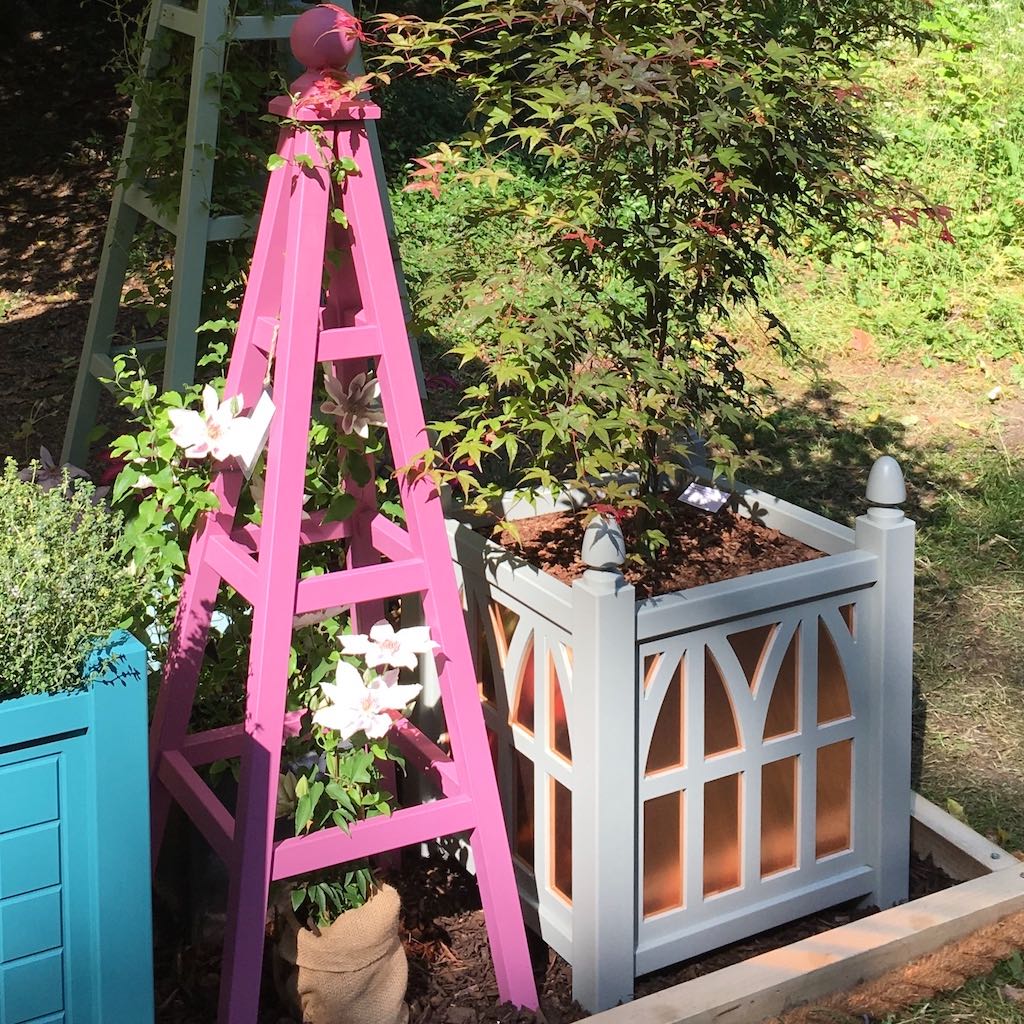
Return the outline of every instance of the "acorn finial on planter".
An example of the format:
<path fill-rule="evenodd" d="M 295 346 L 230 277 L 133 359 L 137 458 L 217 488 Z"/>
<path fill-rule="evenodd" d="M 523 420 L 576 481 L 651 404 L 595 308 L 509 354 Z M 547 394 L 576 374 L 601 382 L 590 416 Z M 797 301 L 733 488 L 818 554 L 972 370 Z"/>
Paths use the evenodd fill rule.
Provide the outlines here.
<path fill-rule="evenodd" d="M 626 548 L 622 531 L 616 519 L 611 516 L 597 515 L 591 521 L 585 531 L 581 547 L 581 558 L 588 569 L 611 571 L 619 571 L 626 560 Z"/>
<path fill-rule="evenodd" d="M 880 522 L 895 523 L 904 519 L 904 512 L 899 506 L 906 498 L 906 488 L 903 474 L 899 463 L 890 456 L 881 456 L 874 464 L 869 475 L 866 496 L 871 506 L 867 512 L 868 518 Z"/>
<path fill-rule="evenodd" d="M 869 474 L 866 496 L 870 504 L 884 506 L 897 506 L 906 500 L 906 488 L 903 474 L 900 465 L 893 457 L 886 455 L 876 460 Z"/>

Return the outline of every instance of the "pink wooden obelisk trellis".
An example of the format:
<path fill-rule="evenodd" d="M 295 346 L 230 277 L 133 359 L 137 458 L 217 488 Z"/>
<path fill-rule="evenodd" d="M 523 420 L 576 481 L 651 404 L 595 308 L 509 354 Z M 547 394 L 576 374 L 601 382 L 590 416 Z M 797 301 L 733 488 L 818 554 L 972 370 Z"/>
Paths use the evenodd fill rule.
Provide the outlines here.
<path fill-rule="evenodd" d="M 422 410 L 364 125 L 380 113 L 367 101 L 324 102 L 318 73 L 309 71 L 292 86 L 300 99 L 276 99 L 270 109 L 299 123 L 283 130 L 278 152 L 287 165 L 271 175 L 225 392 L 254 406 L 271 371 L 276 410 L 270 430 L 262 526 L 235 527 L 235 510 L 243 484 L 242 470 L 223 463 L 212 485 L 221 507 L 207 516 L 193 542 L 151 736 L 153 841 L 157 851 L 172 800 L 182 807 L 230 867 L 230 887 L 219 1015 L 220 1024 L 252 1024 L 256 1021 L 269 882 L 469 830 L 501 998 L 535 1008 L 536 995 L 513 871 L 440 504 L 430 482 L 403 478 L 399 484 L 408 527 L 403 529 L 376 512 L 371 488 L 362 489 L 358 512 L 344 522 L 325 523 L 321 513 L 302 520 L 303 485 L 315 376 L 323 363 L 344 382 L 375 361 L 395 465 L 407 466 L 426 445 Z M 390 597 L 421 593 L 427 621 L 439 646 L 437 662 L 452 753 L 449 757 L 404 720 L 393 731 L 413 770 L 421 770 L 434 779 L 443 797 L 354 825 L 349 834 L 333 828 L 275 842 L 272 834 L 284 734 L 298 725 L 286 712 L 286 686 L 293 616 L 348 605 L 363 630 Z M 252 604 L 252 637 L 244 724 L 189 735 L 189 719 L 213 608 L 222 581 Z M 320 6 L 304 14 L 292 35 L 293 50 L 306 68 L 346 67 L 352 45 L 331 31 L 335 9 Z M 196 772 L 196 766 L 236 755 L 241 761 L 237 812 L 233 819 Z M 299 580 L 299 546 L 347 539 L 347 568 Z M 351 157 L 362 170 L 347 177 L 342 201 L 349 228 L 329 221 L 330 204 L 327 159 Z M 341 250 L 342 260 L 327 260 L 328 288 L 321 304 L 326 243 Z"/>

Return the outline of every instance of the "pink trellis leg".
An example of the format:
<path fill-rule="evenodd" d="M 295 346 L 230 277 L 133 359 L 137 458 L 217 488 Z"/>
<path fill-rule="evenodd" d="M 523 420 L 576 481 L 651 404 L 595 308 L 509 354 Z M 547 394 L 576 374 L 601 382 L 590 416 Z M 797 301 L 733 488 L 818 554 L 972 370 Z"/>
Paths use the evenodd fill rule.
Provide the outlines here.
<path fill-rule="evenodd" d="M 153 730 L 153 787 L 160 820 L 153 825 L 157 842 L 171 797 L 179 802 L 229 866 L 231 879 L 218 1021 L 222 1024 L 256 1024 L 268 889 L 271 882 L 444 836 L 469 830 L 501 998 L 535 1008 L 537 1001 L 525 934 L 455 579 L 436 491 L 427 479 L 400 475 L 399 490 L 408 523 L 404 529 L 376 511 L 374 485 L 352 486 L 358 512 L 343 523 L 324 523 L 322 513 L 301 520 L 311 400 L 319 364 L 327 363 L 346 382 L 375 358 L 395 466 L 409 466 L 426 446 L 422 410 L 363 122 L 379 114 L 373 105 L 350 100 L 328 117 L 282 98 L 271 109 L 300 122 L 282 133 L 279 151 L 287 165 L 271 176 L 225 394 L 242 393 L 250 409 L 270 379 L 277 411 L 272 422 L 261 527 L 233 527 L 242 478 L 238 468 L 222 466 L 212 485 L 221 507 L 206 518 L 193 544 Z M 273 835 L 283 736 L 297 726 L 285 712 L 293 617 L 339 606 L 353 606 L 360 629 L 368 628 L 390 599 L 421 593 L 427 622 L 440 646 L 438 661 L 443 705 L 452 741 L 451 757 L 403 719 L 391 733 L 414 767 L 427 773 L 442 791 L 440 799 L 355 824 L 348 834 L 332 828 L 275 842 Z M 254 606 L 245 718 L 240 726 L 185 735 L 219 582 L 225 581 Z M 334 232 L 350 263 L 345 273 L 331 272 L 325 308 L 320 307 L 329 201 L 325 152 L 364 160 L 365 167 L 347 180 L 344 205 L 352 230 Z M 234 821 L 193 768 L 224 757 L 242 758 L 238 804 Z M 341 540 L 348 542 L 345 567 L 298 580 L 300 546 Z M 318 7 L 298 19 L 319 46 L 331 7 Z M 318 76 L 308 74 L 293 87 L 299 92 Z"/>
<path fill-rule="evenodd" d="M 154 872 L 172 798 L 158 777 L 163 752 L 180 749 L 186 735 L 221 577 L 211 568 L 209 547 L 214 537 L 227 537 L 231 533 L 242 482 L 241 472 L 232 470 L 219 474 L 212 486 L 221 507 L 203 520 L 190 547 L 187 573 L 182 589 L 150 732 L 151 786 L 151 836 Z M 270 293 L 273 275 L 280 262 L 270 257 L 283 246 L 284 217 L 269 216 L 257 238 L 247 291 L 241 312 L 237 344 L 231 361 L 223 398 L 242 393 L 248 408 L 256 403 L 263 382 L 264 370 L 252 341 L 257 317 L 268 313 L 266 296 Z M 272 213 L 284 202 L 286 181 L 282 175 L 271 179 L 263 209 Z M 281 135 L 281 152 L 290 156 L 294 141 L 286 132 Z"/>
<path fill-rule="evenodd" d="M 401 475 L 400 489 L 414 549 L 422 553 L 431 585 L 423 594 L 425 621 L 431 624 L 433 638 L 440 644 L 439 683 L 452 749 L 461 763 L 478 767 L 464 781 L 478 810 L 478 822 L 470 838 L 499 989 L 513 1002 L 528 1005 L 536 998 L 532 974 L 522 968 L 529 958 L 504 819 L 476 688 L 476 681 L 455 574 L 447 547 L 437 542 L 446 536 L 441 504 L 435 487 L 423 477 Z M 394 275 L 373 274 L 372 269 L 390 257 L 383 213 L 371 175 L 349 177 L 345 205 L 353 232 L 353 261 L 363 302 L 376 311 L 377 321 L 385 338 L 405 338 L 406 329 Z M 428 444 L 409 345 L 394 345 L 377 367 L 396 468 L 411 467 Z M 358 137 L 353 131 L 340 134 L 339 154 L 356 156 Z"/>
<path fill-rule="evenodd" d="M 222 975 L 220 1018 L 233 1024 L 254 1021 L 258 1010 L 258 979 L 262 960 L 267 895 L 271 878 L 272 847 L 295 598 L 310 413 L 309 396 L 313 393 L 324 237 L 328 208 L 322 177 L 298 174 L 288 207 L 287 259 L 284 263 L 274 385 L 280 401 L 271 431 L 260 542 L 258 589 L 254 605 L 245 725 Z M 304 153 L 319 165 L 319 153 L 308 133 L 298 137 L 295 154 Z"/>

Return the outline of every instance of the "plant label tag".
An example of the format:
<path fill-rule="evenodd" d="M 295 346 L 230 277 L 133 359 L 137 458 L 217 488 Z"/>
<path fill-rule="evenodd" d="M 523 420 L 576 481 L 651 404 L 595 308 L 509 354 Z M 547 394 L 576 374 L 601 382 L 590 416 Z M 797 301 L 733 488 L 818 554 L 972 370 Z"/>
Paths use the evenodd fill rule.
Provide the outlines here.
<path fill-rule="evenodd" d="M 237 458 L 247 480 L 251 478 L 254 469 L 268 442 L 271 423 L 275 410 L 269 389 L 265 388 L 248 418 L 248 428 Z"/>
<path fill-rule="evenodd" d="M 680 501 L 702 510 L 714 513 L 719 511 L 729 499 L 729 494 L 716 487 L 693 482 L 689 484 L 679 497 Z"/>

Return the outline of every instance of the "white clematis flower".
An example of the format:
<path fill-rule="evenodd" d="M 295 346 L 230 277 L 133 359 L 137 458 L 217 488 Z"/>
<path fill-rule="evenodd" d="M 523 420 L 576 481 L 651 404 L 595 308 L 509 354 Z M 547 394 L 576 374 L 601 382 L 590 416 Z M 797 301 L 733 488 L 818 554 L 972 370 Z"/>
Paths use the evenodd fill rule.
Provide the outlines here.
<path fill-rule="evenodd" d="M 339 417 L 339 428 L 343 434 L 354 434 L 364 439 L 368 438 L 370 425 L 387 426 L 380 402 L 380 386 L 378 380 L 363 372 L 353 377 L 346 389 L 336 377 L 325 374 L 325 384 L 330 398 L 321 405 L 322 413 Z"/>
<path fill-rule="evenodd" d="M 399 685 L 397 669 L 375 677 L 367 684 L 358 670 L 346 662 L 338 662 L 335 683 L 322 683 L 322 689 L 329 702 L 314 713 L 313 721 L 325 728 L 337 732 L 343 741 L 361 731 L 369 739 L 383 738 L 394 723 L 388 711 L 402 711 L 421 691 L 420 685 Z"/>
<path fill-rule="evenodd" d="M 244 399 L 240 394 L 220 402 L 216 390 L 208 384 L 203 391 L 203 413 L 184 409 L 170 409 L 168 413 L 173 427 L 170 437 L 183 450 L 186 458 L 199 459 L 209 455 L 217 461 L 238 455 L 246 444 L 251 425 L 249 419 L 240 415 Z"/>
<path fill-rule="evenodd" d="M 430 640 L 428 626 L 407 627 L 396 631 L 386 620 L 380 620 L 371 627 L 369 634 L 348 635 L 341 637 L 343 653 L 365 657 L 367 665 L 372 668 L 382 665 L 398 668 L 416 668 L 418 655 L 431 652 L 440 645 Z"/>

